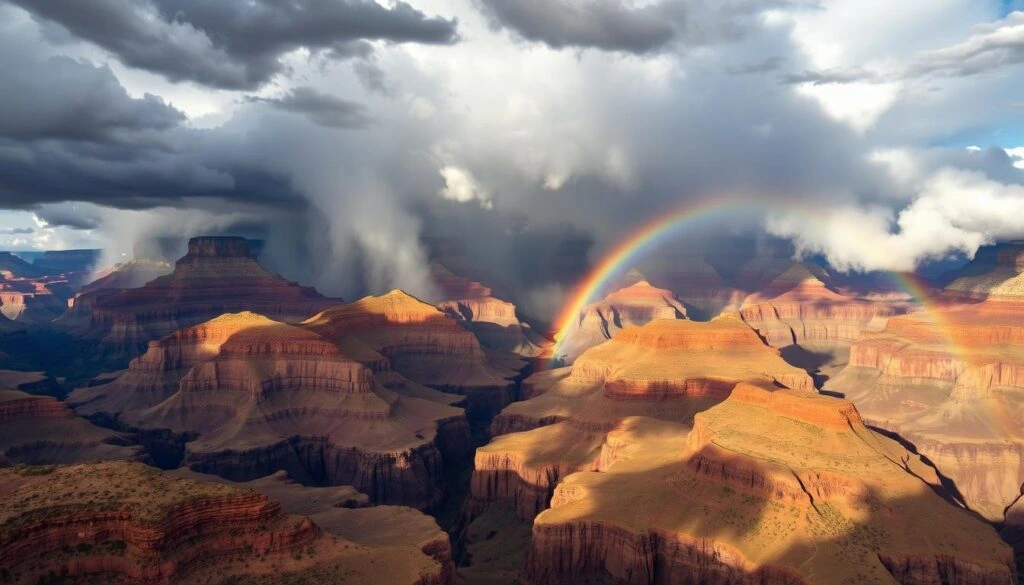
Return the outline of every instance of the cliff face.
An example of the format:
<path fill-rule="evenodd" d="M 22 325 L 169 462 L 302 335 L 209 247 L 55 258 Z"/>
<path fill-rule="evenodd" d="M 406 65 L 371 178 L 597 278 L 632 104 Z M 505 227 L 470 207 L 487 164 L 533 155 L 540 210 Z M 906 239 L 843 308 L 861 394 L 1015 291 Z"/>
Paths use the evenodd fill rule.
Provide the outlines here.
<path fill-rule="evenodd" d="M 141 448 L 128 446 L 128 441 L 125 437 L 93 425 L 77 416 L 62 402 L 48 396 L 34 396 L 18 390 L 0 390 L 0 453 L 11 464 L 47 464 L 105 460 L 130 460 L 143 458 Z"/>
<path fill-rule="evenodd" d="M 285 321 L 299 321 L 336 302 L 323 297 L 312 288 L 299 286 L 263 269 L 252 256 L 245 238 L 201 237 L 190 240 L 187 254 L 177 261 L 171 273 L 157 278 L 140 287 L 122 290 L 102 289 L 81 294 L 70 309 L 58 322 L 74 334 L 87 340 L 98 340 L 108 349 L 130 355 L 145 347 L 147 341 L 162 337 L 176 330 L 198 324 L 226 312 L 252 311 Z"/>
<path fill-rule="evenodd" d="M 585 351 L 569 369 L 536 374 L 523 382 L 529 399 L 508 406 L 492 423 L 493 442 L 477 450 L 471 487 L 472 505 L 479 510 L 498 500 L 510 500 L 520 518 L 529 519 L 546 508 L 559 482 L 572 473 L 584 470 L 601 470 L 615 460 L 612 434 L 626 417 L 640 415 L 689 423 L 695 414 L 727 398 L 737 383 L 746 380 L 765 386 L 779 385 L 812 390 L 811 380 L 804 371 L 786 364 L 775 350 L 767 346 L 734 314 L 704 323 L 672 319 L 657 319 L 643 326 L 626 328 L 610 341 Z"/>
<path fill-rule="evenodd" d="M 855 401 L 868 423 L 897 433 L 936 464 L 940 472 L 952 480 L 967 506 L 993 522 L 1003 522 L 1006 508 L 1020 496 L 1024 475 L 1024 423 L 1019 404 L 1024 392 L 1024 320 L 1019 302 L 991 299 L 980 303 L 935 305 L 926 310 L 891 319 L 883 332 L 867 335 L 852 345 L 849 366 L 825 386 Z"/>
<path fill-rule="evenodd" d="M 536 357 L 542 353 L 547 342 L 527 324 L 519 320 L 515 305 L 494 297 L 490 288 L 470 279 L 456 275 L 437 262 L 431 264 L 431 276 L 443 299 L 436 305 L 439 309 L 459 321 L 475 334 L 483 347 L 497 351 L 511 352 L 526 357 Z"/>
<path fill-rule="evenodd" d="M 514 385 L 509 381 L 519 374 L 518 370 L 493 361 L 473 334 L 444 312 L 401 291 L 396 290 L 379 297 L 367 297 L 356 302 L 326 310 L 305 321 L 302 325 L 341 346 L 362 348 L 360 360 L 374 369 L 390 368 L 417 383 L 445 392 L 466 396 L 466 408 L 470 417 L 490 417 L 511 401 Z"/>
<path fill-rule="evenodd" d="M 63 312 L 74 285 L 70 277 L 62 274 L 51 275 L 26 276 L 7 270 L 0 270 L 0 315 L 12 321 L 29 324 L 47 323 L 60 316 Z M 36 274 L 34 267 L 30 274 Z"/>
<path fill-rule="evenodd" d="M 183 463 L 192 468 L 242 482 L 285 469 L 311 481 L 337 485 L 353 485 L 377 503 L 400 503 L 427 509 L 439 504 L 443 495 L 443 459 L 464 456 L 468 446 L 468 425 L 461 410 L 430 398 L 428 391 L 403 393 L 393 390 L 395 379 L 386 361 L 371 361 L 384 371 L 377 372 L 346 354 L 340 347 L 309 329 L 277 322 L 251 312 L 224 316 L 151 343 L 148 353 L 133 361 L 127 373 L 109 384 L 76 390 L 68 399 L 82 413 L 111 415 L 127 427 L 151 433 L 165 433 L 185 439 Z"/>
<path fill-rule="evenodd" d="M 562 345 L 561 353 L 570 361 L 574 360 L 587 349 L 604 342 L 618 334 L 628 327 L 643 325 L 655 319 L 687 319 L 686 309 L 672 292 L 652 286 L 648 281 L 642 279 L 630 285 L 611 293 L 602 300 L 587 306 L 580 315 L 577 326 Z"/>
<path fill-rule="evenodd" d="M 137 259 L 118 264 L 112 268 L 99 272 L 95 279 L 80 288 L 75 298 L 69 300 L 68 305 L 73 306 L 80 296 L 94 299 L 99 291 L 104 291 L 112 292 L 123 289 L 129 289 L 141 287 L 152 280 L 168 274 L 173 270 L 173 266 L 168 262 L 159 260 Z"/>
<path fill-rule="evenodd" d="M 802 265 L 797 265 L 771 282 L 763 292 L 753 294 L 746 299 L 740 313 L 743 319 L 752 327 L 773 347 L 783 347 L 804 344 L 819 348 L 823 346 L 847 346 L 860 337 L 865 330 L 881 328 L 889 317 L 907 312 L 909 305 L 901 301 L 873 301 L 845 295 L 829 289 L 820 279 Z"/>
<path fill-rule="evenodd" d="M 667 583 L 834 584 L 868 581 L 884 583 L 1013 583 L 1012 553 L 991 528 L 943 499 L 937 474 L 900 445 L 866 429 L 850 402 L 802 391 L 771 389 L 740 383 L 728 400 L 697 415 L 692 432 L 678 423 L 643 417 L 624 418 L 602 447 L 600 469 L 567 475 L 554 490 L 550 508 L 536 517 L 525 574 L 531 583 L 566 584 L 587 580 L 643 584 Z"/>
<path fill-rule="evenodd" d="M 339 578 L 340 573 L 363 583 L 377 578 L 396 583 L 445 583 L 443 566 L 421 552 L 360 546 L 322 530 L 308 518 L 284 514 L 280 505 L 253 490 L 173 478 L 140 464 L 102 463 L 52 468 L 29 468 L 0 471 L 3 502 L 0 506 L 0 564 L 14 583 L 34 583 L 55 573 L 67 582 L 102 581 L 163 584 L 178 583 L 218 583 L 230 578 L 262 583 L 284 583 L 306 578 L 318 582 Z"/>

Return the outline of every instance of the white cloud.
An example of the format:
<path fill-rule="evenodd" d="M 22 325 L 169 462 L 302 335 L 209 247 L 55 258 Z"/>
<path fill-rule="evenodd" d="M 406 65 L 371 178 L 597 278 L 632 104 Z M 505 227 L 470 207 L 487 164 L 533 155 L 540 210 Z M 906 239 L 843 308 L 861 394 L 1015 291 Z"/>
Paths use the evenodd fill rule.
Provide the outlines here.
<path fill-rule="evenodd" d="M 439 174 L 445 179 L 445 187 L 440 190 L 439 194 L 446 199 L 463 203 L 477 201 L 482 208 L 489 209 L 493 207 L 493 202 L 488 193 L 468 170 L 454 166 L 446 166 L 439 169 Z"/>

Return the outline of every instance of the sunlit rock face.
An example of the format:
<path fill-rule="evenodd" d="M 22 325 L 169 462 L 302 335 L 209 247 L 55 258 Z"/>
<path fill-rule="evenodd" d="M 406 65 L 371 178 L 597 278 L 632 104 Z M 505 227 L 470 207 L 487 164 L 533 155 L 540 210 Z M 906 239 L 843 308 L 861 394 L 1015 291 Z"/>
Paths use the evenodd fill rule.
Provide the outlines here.
<path fill-rule="evenodd" d="M 852 345 L 849 366 L 825 386 L 855 402 L 868 423 L 897 433 L 936 465 L 939 471 L 949 479 L 965 505 L 992 522 L 1012 521 L 1006 510 L 1020 498 L 1024 474 L 1024 296 L 1020 296 L 1015 281 L 1020 279 L 1019 245 L 995 253 L 997 261 L 989 266 L 970 266 L 926 309 L 890 319 L 883 332 L 867 334 Z"/>
<path fill-rule="evenodd" d="M 476 335 L 482 346 L 497 351 L 509 352 L 525 357 L 535 357 L 543 353 L 548 342 L 528 325 L 520 320 L 514 304 L 494 297 L 491 289 L 476 281 L 455 274 L 437 262 L 431 264 L 431 276 L 441 295 L 437 307 L 459 321 Z"/>
<path fill-rule="evenodd" d="M 520 361 L 510 364 L 485 350 L 474 334 L 461 325 L 459 321 L 434 306 L 419 300 L 400 290 L 395 290 L 385 295 L 368 297 L 352 303 L 337 306 L 319 313 L 302 324 L 304 328 L 314 331 L 349 351 L 368 356 L 362 359 L 367 363 L 377 360 L 401 375 L 419 384 L 454 395 L 465 397 L 464 402 L 470 417 L 490 418 L 514 398 L 515 385 L 511 380 L 519 375 Z"/>
<path fill-rule="evenodd" d="M 741 317 L 772 346 L 781 348 L 793 345 L 799 345 L 826 351 L 847 347 L 861 336 L 862 332 L 881 329 L 889 317 L 907 312 L 911 306 L 909 302 L 902 300 L 872 300 L 841 293 L 827 286 L 824 280 L 827 276 L 819 269 L 803 264 L 794 264 L 788 270 L 771 281 L 763 290 L 746 298 L 740 311 Z"/>
<path fill-rule="evenodd" d="M 190 240 L 187 254 L 176 262 L 171 273 L 157 278 L 138 288 L 120 290 L 106 288 L 83 294 L 76 298 L 74 304 L 57 322 L 79 338 L 98 341 L 106 350 L 126 356 L 136 355 L 144 349 L 147 341 L 160 338 L 178 329 L 195 325 L 227 312 L 253 311 L 275 319 L 290 322 L 300 321 L 338 301 L 325 298 L 312 288 L 300 286 L 266 270 L 255 260 L 245 239 L 234 237 L 198 237 Z"/>
<path fill-rule="evenodd" d="M 741 383 L 724 402 L 696 415 L 692 426 L 646 417 L 623 418 L 600 446 L 600 466 L 566 476 L 554 490 L 550 508 L 537 515 L 525 574 L 532 583 L 574 583 L 583 578 L 625 583 L 841 584 L 859 582 L 898 583 L 1013 583 L 1012 553 L 989 526 L 945 500 L 935 472 L 899 444 L 867 429 L 849 402 L 804 391 L 767 388 Z"/>
<path fill-rule="evenodd" d="M 583 353 L 571 367 L 536 373 L 524 382 L 525 401 L 510 405 L 492 422 L 493 442 L 477 450 L 472 486 L 473 504 L 479 509 L 496 500 L 512 500 L 520 517 L 531 518 L 546 508 L 557 483 L 570 473 L 601 467 L 602 446 L 610 432 L 627 416 L 648 416 L 689 425 L 695 414 L 725 399 L 740 380 L 770 387 L 777 386 L 810 390 L 814 388 L 806 372 L 786 363 L 775 349 L 768 347 L 735 315 L 728 315 L 706 322 L 659 318 L 640 327 L 628 327 L 610 340 Z"/>
<path fill-rule="evenodd" d="M 273 485 L 235 486 L 179 478 L 140 464 L 117 462 L 42 468 L 0 469 L 0 564 L 9 583 L 34 584 L 58 576 L 65 583 L 138 583 L 142 584 L 252 582 L 280 585 L 304 581 L 322 583 L 344 580 L 363 583 L 380 582 L 412 585 L 451 583 L 450 560 L 443 559 L 448 540 L 429 519 L 417 518 L 417 512 L 404 508 L 382 509 L 380 513 L 349 510 L 335 514 L 321 514 L 330 526 L 322 527 L 308 517 L 290 514 L 262 491 L 282 495 Z M 407 520 L 412 536 L 395 536 L 394 523 Z M 423 545 L 429 523 L 433 546 Z M 342 535 L 356 526 L 357 536 Z M 372 523 L 358 530 L 364 519 Z M 391 542 L 381 545 L 382 536 Z"/>
<path fill-rule="evenodd" d="M 670 290 L 656 288 L 642 277 L 631 284 L 609 294 L 602 300 L 588 305 L 581 311 L 576 324 L 560 347 L 558 357 L 573 361 L 586 350 L 615 336 L 627 327 L 642 325 L 656 319 L 687 319 L 687 309 Z"/>
<path fill-rule="evenodd" d="M 311 482 L 354 486 L 378 503 L 402 503 L 425 509 L 438 505 L 443 495 L 442 470 L 445 457 L 464 457 L 468 444 L 468 429 L 463 410 L 450 406 L 451 397 L 423 387 L 395 372 L 386 358 L 366 347 L 345 350 L 341 346 L 306 327 L 276 321 L 250 312 L 222 316 L 150 343 L 148 352 L 132 361 L 126 373 L 108 384 L 75 390 L 68 400 L 82 414 L 110 416 L 127 427 L 155 436 L 167 433 L 183 442 L 183 465 L 243 482 L 284 469 Z"/>

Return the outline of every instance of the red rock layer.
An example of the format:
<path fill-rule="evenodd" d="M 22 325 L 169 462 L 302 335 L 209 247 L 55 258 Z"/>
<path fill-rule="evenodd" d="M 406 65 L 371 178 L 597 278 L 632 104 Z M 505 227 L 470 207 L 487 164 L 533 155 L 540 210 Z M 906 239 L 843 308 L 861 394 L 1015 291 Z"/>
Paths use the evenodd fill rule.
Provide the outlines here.
<path fill-rule="evenodd" d="M 254 311 L 282 321 L 299 321 L 336 302 L 323 297 L 312 288 L 299 286 L 263 269 L 250 254 L 247 242 L 242 238 L 223 238 L 203 237 L 190 240 L 188 254 L 177 261 L 172 273 L 152 280 L 142 287 L 117 291 L 101 290 L 81 295 L 71 309 L 60 321 L 74 333 L 88 339 L 96 339 L 116 347 L 133 348 L 149 340 L 161 337 L 181 328 L 191 326 L 227 312 Z"/>
<path fill-rule="evenodd" d="M 308 518 L 283 515 L 280 505 L 253 491 L 163 477 L 158 471 L 135 464 L 115 464 L 66 467 L 36 475 L 8 471 L 3 491 L 9 500 L 0 534 L 0 565 L 16 583 L 32 583 L 58 574 L 63 582 L 85 582 L 97 580 L 143 584 L 212 583 L 231 577 L 267 583 L 284 583 L 336 572 L 351 562 L 347 572 L 363 573 L 367 568 L 354 566 L 361 560 L 350 544 L 325 533 Z M 442 568 L 436 565 L 433 574 L 421 573 L 415 583 L 444 583 Z M 92 497 L 75 493 L 76 489 L 96 490 Z"/>
<path fill-rule="evenodd" d="M 686 309 L 671 291 L 654 287 L 640 276 L 636 282 L 613 292 L 600 301 L 589 305 L 581 312 L 576 328 L 567 333 L 567 337 L 561 345 L 561 356 L 569 361 L 574 360 L 587 349 L 603 342 L 621 333 L 631 326 L 643 325 L 655 319 L 687 319 Z"/>
<path fill-rule="evenodd" d="M 741 317 L 775 348 L 810 342 L 815 344 L 846 345 L 858 339 L 866 328 L 876 326 L 889 317 L 907 312 L 908 305 L 901 301 L 871 301 L 841 294 L 828 288 L 821 280 L 800 264 L 775 279 L 763 292 L 748 297 L 740 311 Z"/>
<path fill-rule="evenodd" d="M 356 302 L 327 310 L 305 321 L 303 326 L 342 346 L 356 344 L 369 350 L 367 357 L 359 357 L 361 361 L 384 356 L 389 367 L 416 382 L 443 391 L 467 396 L 466 407 L 470 417 L 490 417 L 511 401 L 514 387 L 510 380 L 518 375 L 518 371 L 493 362 L 476 337 L 449 315 L 399 290 L 380 297 L 368 297 Z"/>
<path fill-rule="evenodd" d="M 443 475 L 444 459 L 464 456 L 468 446 L 468 425 L 462 410 L 413 395 L 399 395 L 377 380 L 377 376 L 394 376 L 389 361 L 365 347 L 356 350 L 357 357 L 366 357 L 375 371 L 311 329 L 277 322 L 251 312 L 223 316 L 150 343 L 149 352 L 134 360 L 125 374 L 109 384 L 76 390 L 68 399 L 81 413 L 110 415 L 132 429 L 183 438 L 184 465 L 238 481 L 247 481 L 283 469 L 313 481 L 336 485 L 352 485 L 368 494 L 374 502 L 430 508 L 439 504 L 444 494 Z"/>

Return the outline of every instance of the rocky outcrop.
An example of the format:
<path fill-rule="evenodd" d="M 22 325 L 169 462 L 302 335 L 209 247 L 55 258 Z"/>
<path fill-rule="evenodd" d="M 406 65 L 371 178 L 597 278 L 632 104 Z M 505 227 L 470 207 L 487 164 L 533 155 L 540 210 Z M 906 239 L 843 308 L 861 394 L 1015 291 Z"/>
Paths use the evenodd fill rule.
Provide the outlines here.
<path fill-rule="evenodd" d="M 862 582 L 899 583 L 1013 583 L 1012 553 L 991 528 L 946 500 L 936 473 L 902 446 L 865 428 L 851 403 L 803 391 L 783 390 L 740 384 L 729 399 L 697 415 L 692 431 L 677 423 L 641 417 L 623 419 L 603 450 L 612 452 L 600 470 L 571 473 L 555 488 L 550 508 L 536 517 L 525 576 L 533 584 L 577 583 L 586 580 L 641 584 L 670 583 L 822 584 Z"/>
<path fill-rule="evenodd" d="M 994 523 L 1003 521 L 1006 508 L 1019 496 L 1024 477 L 1024 420 L 1020 419 L 1019 404 L 1024 392 L 1024 324 L 1020 304 L 1003 299 L 957 305 L 942 305 L 890 319 L 884 331 L 867 335 L 851 346 L 849 366 L 826 385 L 827 390 L 842 393 L 856 404 L 869 424 L 900 434 L 952 481 L 966 505 Z"/>
<path fill-rule="evenodd" d="M 771 282 L 764 291 L 749 296 L 740 311 L 742 318 L 764 338 L 769 345 L 781 348 L 793 345 L 805 345 L 819 349 L 823 347 L 847 346 L 859 338 L 864 330 L 879 330 L 890 316 L 904 313 L 910 308 L 906 302 L 869 300 L 842 294 L 827 287 L 821 278 L 804 265 L 797 264 Z"/>
<path fill-rule="evenodd" d="M 50 276 L 26 277 L 17 275 L 9 271 L 0 271 L 0 314 L 12 321 L 33 325 L 47 323 L 60 316 L 63 312 L 72 289 L 72 284 L 64 275 Z"/>
<path fill-rule="evenodd" d="M 34 464 L 32 465 L 110 460 L 130 460 L 143 458 L 143 454 L 140 447 L 130 446 L 127 437 L 95 426 L 77 416 L 62 402 L 48 396 L 36 396 L 17 390 L 0 390 L 0 453 L 11 464 Z"/>
<path fill-rule="evenodd" d="M 367 297 L 351 304 L 341 305 L 322 312 L 304 322 L 303 327 L 316 332 L 342 347 L 354 349 L 352 355 L 372 369 L 391 368 L 407 378 L 428 387 L 466 397 L 466 408 L 470 417 L 485 419 L 492 416 L 513 399 L 514 384 L 510 381 L 519 375 L 519 371 L 492 360 L 473 334 L 444 312 L 401 291 L 396 290 L 379 297 Z"/>
<path fill-rule="evenodd" d="M 150 343 L 147 353 L 133 361 L 125 374 L 109 384 L 76 390 L 68 399 L 81 413 L 109 416 L 128 428 L 184 441 L 184 466 L 243 482 L 284 469 L 311 482 L 355 486 L 377 503 L 396 503 L 431 509 L 442 499 L 444 459 L 464 457 L 468 449 L 468 426 L 462 410 L 431 399 L 392 390 L 394 373 L 385 359 L 369 360 L 379 372 L 348 356 L 340 347 L 310 329 L 274 321 L 253 313 L 229 314 Z"/>
<path fill-rule="evenodd" d="M 608 294 L 603 300 L 586 306 L 579 316 L 576 327 L 570 331 L 560 345 L 559 356 L 570 362 L 574 360 L 587 349 L 604 342 L 618 334 L 628 327 L 643 325 L 655 319 L 687 319 L 686 308 L 671 291 L 654 287 L 646 280 L 641 278 L 634 283 Z"/>
<path fill-rule="evenodd" d="M 559 482 L 572 472 L 602 469 L 614 460 L 614 433 L 624 418 L 639 415 L 683 422 L 693 421 L 693 415 L 727 398 L 738 382 L 748 381 L 767 387 L 778 385 L 807 390 L 814 388 L 806 372 L 785 363 L 775 349 L 768 347 L 735 315 L 727 315 L 706 323 L 672 319 L 657 319 L 641 327 L 628 327 L 614 338 L 583 353 L 570 368 L 535 374 L 523 382 L 531 398 L 508 406 L 492 423 L 493 442 L 478 449 L 471 486 L 472 506 L 479 511 L 496 500 L 511 500 L 520 518 L 529 519 L 547 507 Z"/>
<path fill-rule="evenodd" d="M 325 531 L 308 518 L 284 514 L 280 505 L 254 490 L 173 478 L 140 464 L 104 463 L 52 468 L 24 468 L 2 471 L 0 517 L 0 562 L 6 578 L 16 583 L 34 583 L 56 574 L 64 583 L 93 581 L 166 584 L 177 583 L 218 583 L 231 578 L 256 583 L 324 582 L 340 578 L 353 582 L 446 583 L 445 566 L 416 548 L 359 545 Z"/>
<path fill-rule="evenodd" d="M 1011 242 L 982 248 L 973 260 L 958 271 L 953 280 L 943 289 L 943 296 L 948 299 L 963 301 L 992 300 L 1002 300 L 1019 301 L 1024 299 L 1024 242 Z"/>
<path fill-rule="evenodd" d="M 526 357 L 536 357 L 542 353 L 547 342 L 528 325 L 519 319 L 515 306 L 511 303 L 494 297 L 490 288 L 468 278 L 458 276 L 437 262 L 431 264 L 431 276 L 440 293 L 442 300 L 436 305 L 439 309 L 462 323 L 476 335 L 483 347 L 497 351 L 511 352 Z"/>
<path fill-rule="evenodd" d="M 187 254 L 176 262 L 172 272 L 148 282 L 143 287 L 114 291 L 103 289 L 80 295 L 70 309 L 57 321 L 73 334 L 84 339 L 96 341 L 112 353 L 129 357 L 145 349 L 146 342 L 162 337 L 178 329 L 195 325 L 227 312 L 252 311 L 280 320 L 292 322 L 299 321 L 336 302 L 323 297 L 313 289 L 290 282 L 262 268 L 253 257 L 244 238 L 220 237 L 199 237 L 190 240 Z"/>

